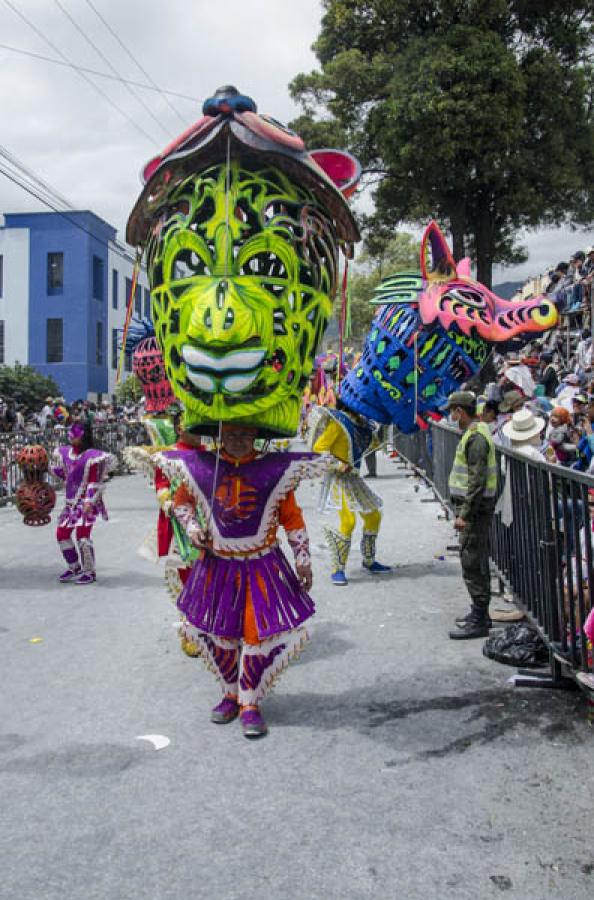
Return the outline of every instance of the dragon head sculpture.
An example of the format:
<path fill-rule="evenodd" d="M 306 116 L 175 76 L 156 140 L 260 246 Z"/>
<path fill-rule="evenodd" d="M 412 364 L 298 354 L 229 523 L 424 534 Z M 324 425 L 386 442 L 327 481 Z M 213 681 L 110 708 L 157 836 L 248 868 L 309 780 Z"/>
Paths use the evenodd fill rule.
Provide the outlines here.
<path fill-rule="evenodd" d="M 449 394 L 456 390 L 483 366 L 493 345 L 524 336 L 528 338 L 555 326 L 558 316 L 555 305 L 543 296 L 520 302 L 504 300 L 471 277 L 469 258 L 456 263 L 437 224 L 432 221 L 424 232 L 421 245 L 421 271 L 399 273 L 380 282 L 371 302 L 379 307 L 366 340 L 361 358 L 341 384 L 341 398 L 348 407 L 380 423 L 395 423 L 402 432 L 409 433 L 424 425 L 428 419 L 437 417 Z"/>
<path fill-rule="evenodd" d="M 348 254 L 359 233 L 346 201 L 359 180 L 360 168 L 350 155 L 334 150 L 307 151 L 300 137 L 268 117 L 258 115 L 253 101 L 230 87 L 222 88 L 203 105 L 203 117 L 146 166 L 143 173 L 146 184 L 128 220 L 127 241 L 146 249 L 152 301 L 152 317 L 171 389 L 184 407 L 186 428 L 208 433 L 216 430 L 221 422 L 238 421 L 257 426 L 265 436 L 288 436 L 297 431 L 302 394 L 331 311 L 338 280 L 338 246 Z"/>

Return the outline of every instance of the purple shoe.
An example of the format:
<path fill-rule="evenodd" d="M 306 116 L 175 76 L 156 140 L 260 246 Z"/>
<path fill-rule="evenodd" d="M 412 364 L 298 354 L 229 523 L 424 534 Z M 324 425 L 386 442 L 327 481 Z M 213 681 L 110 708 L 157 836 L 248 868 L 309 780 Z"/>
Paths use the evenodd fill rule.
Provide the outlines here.
<path fill-rule="evenodd" d="M 211 722 L 218 724 L 226 724 L 231 722 L 239 715 L 239 706 L 236 698 L 225 696 L 221 702 L 211 710 Z"/>
<path fill-rule="evenodd" d="M 265 736 L 268 732 L 268 728 L 258 708 L 250 707 L 241 710 L 240 717 L 243 733 L 246 738 L 251 739 L 256 739 Z"/>
<path fill-rule="evenodd" d="M 94 572 L 84 572 L 78 576 L 74 582 L 78 585 L 87 585 L 96 582 L 96 576 Z"/>
<path fill-rule="evenodd" d="M 81 574 L 81 570 L 80 566 L 75 568 L 69 568 L 59 576 L 59 581 L 62 583 L 67 583 L 77 578 Z"/>

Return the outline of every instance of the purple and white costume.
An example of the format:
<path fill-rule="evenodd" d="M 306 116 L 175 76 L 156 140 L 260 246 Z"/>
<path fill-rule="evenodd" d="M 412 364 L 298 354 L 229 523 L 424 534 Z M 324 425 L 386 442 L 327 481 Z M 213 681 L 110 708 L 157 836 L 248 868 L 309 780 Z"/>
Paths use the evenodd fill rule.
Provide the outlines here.
<path fill-rule="evenodd" d="M 94 448 L 79 452 L 73 446 L 62 446 L 55 450 L 50 470 L 54 476 L 65 482 L 65 504 L 58 517 L 57 537 L 60 549 L 69 568 L 59 577 L 62 582 L 75 580 L 82 584 L 90 583 L 95 580 L 95 562 L 94 549 L 91 537 L 91 530 L 98 517 L 108 518 L 103 499 L 104 481 L 114 461 L 110 454 Z M 78 553 L 71 536 L 75 529 L 78 546 Z"/>
<path fill-rule="evenodd" d="M 328 459 L 309 453 L 267 453 L 239 461 L 222 454 L 217 461 L 215 453 L 174 450 L 157 454 L 155 461 L 171 481 L 183 483 L 174 498 L 174 513 L 190 536 L 195 528 L 206 532 L 206 549 L 194 565 L 178 599 L 178 607 L 186 618 L 186 637 L 198 647 L 200 654 L 219 680 L 225 694 L 237 695 L 241 706 L 257 705 L 292 658 L 299 653 L 308 637 L 303 624 L 315 611 L 313 600 L 303 588 L 278 543 L 277 527 L 283 525 L 298 565 L 309 565 L 309 546 L 301 511 L 294 501 L 293 490 L 301 480 L 324 474 Z"/>
<path fill-rule="evenodd" d="M 78 454 L 74 447 L 66 445 L 55 449 L 50 470 L 54 476 L 65 482 L 65 504 L 58 518 L 58 526 L 72 527 L 94 525 L 98 516 L 108 520 L 107 511 L 103 501 L 104 481 L 113 463 L 113 455 L 97 449 L 89 449 Z M 84 509 L 85 505 L 91 509 L 86 513 Z"/>

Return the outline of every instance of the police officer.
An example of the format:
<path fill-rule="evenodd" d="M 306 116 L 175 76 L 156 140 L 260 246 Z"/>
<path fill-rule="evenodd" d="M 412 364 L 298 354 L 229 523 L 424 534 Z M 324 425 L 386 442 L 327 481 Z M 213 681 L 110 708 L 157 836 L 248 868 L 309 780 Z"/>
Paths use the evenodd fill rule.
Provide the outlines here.
<path fill-rule="evenodd" d="M 467 615 L 456 620 L 456 628 L 449 632 L 450 639 L 466 639 L 486 637 L 492 624 L 489 614 L 490 591 L 489 544 L 492 519 L 494 511 L 497 480 L 495 446 L 488 426 L 477 419 L 475 394 L 467 391 L 459 391 L 450 395 L 447 403 L 451 421 L 458 426 L 463 433 L 458 445 L 449 480 L 449 493 L 456 512 L 455 527 L 460 533 L 462 575 L 471 598 L 471 610 Z"/>

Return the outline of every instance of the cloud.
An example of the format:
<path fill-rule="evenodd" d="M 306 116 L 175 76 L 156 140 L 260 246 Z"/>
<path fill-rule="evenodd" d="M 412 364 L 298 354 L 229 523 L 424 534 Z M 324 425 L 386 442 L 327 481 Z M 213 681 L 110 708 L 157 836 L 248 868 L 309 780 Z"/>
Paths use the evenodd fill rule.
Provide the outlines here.
<path fill-rule="evenodd" d="M 146 0 L 141 4 L 93 0 L 94 5 L 161 87 L 196 96 L 196 101 L 170 98 L 183 117 L 181 122 L 158 93 L 136 89 L 163 125 L 161 129 L 120 83 L 94 78 L 97 85 L 153 139 L 145 137 L 73 70 L 0 50 L 0 92 L 3 114 L 2 144 L 80 208 L 91 208 L 122 232 L 140 187 L 138 174 L 143 164 L 200 115 L 203 100 L 222 84 L 232 83 L 255 99 L 259 107 L 281 121 L 288 121 L 298 113 L 286 87 L 295 74 L 316 65 L 310 47 L 318 32 L 321 12 L 319 0 L 300 0 L 300 4 L 270 0 L 192 0 Z M 108 68 L 56 6 L 43 0 L 11 0 L 73 63 L 104 71 Z M 146 80 L 86 3 L 62 0 L 62 4 L 124 77 L 142 81 Z M 58 58 L 42 39 L 4 4 L 0 4 L 0 31 L 2 43 Z M 44 207 L 2 178 L 2 211 L 40 209 Z"/>
<path fill-rule="evenodd" d="M 72 201 L 77 208 L 91 209 L 123 232 L 126 220 L 140 189 L 138 174 L 143 164 L 200 115 L 202 101 L 222 84 L 232 83 L 257 101 L 259 109 L 286 123 L 299 112 L 289 97 L 287 85 L 298 72 L 311 70 L 317 64 L 311 46 L 320 29 L 321 0 L 190 0 L 148 0 L 123 3 L 119 0 L 92 0 L 93 4 L 160 86 L 196 97 L 196 101 L 170 98 L 183 117 L 181 122 L 158 93 L 136 89 L 162 124 L 160 129 L 139 103 L 117 82 L 94 78 L 99 87 L 151 137 L 145 137 L 73 70 L 0 50 L 0 96 L 2 103 L 2 144 Z M 106 65 L 55 5 L 44 0 L 10 0 L 74 63 L 106 71 Z M 523 279 L 570 255 L 576 248 L 594 243 L 594 235 L 551 229 L 528 234 L 524 241 L 531 255 L 527 265 L 496 270 L 494 281 Z M 98 19 L 88 3 L 72 0 L 59 0 L 124 77 L 145 81 L 142 74 Z M 5 3 L 0 3 L 0 36 L 4 44 L 52 56 L 57 56 Z M 0 176 L 1 212 L 44 208 Z M 364 194 L 357 207 L 369 212 L 370 198 Z"/>
<path fill-rule="evenodd" d="M 572 254 L 578 250 L 585 250 L 594 243 L 594 233 L 591 229 L 585 230 L 574 230 L 567 227 L 561 228 L 545 228 L 534 231 L 527 232 L 519 236 L 519 243 L 526 247 L 529 257 L 526 263 L 516 266 L 507 267 L 495 266 L 493 274 L 493 283 L 504 281 L 522 281 L 534 276 L 542 274 L 561 261 L 568 261 Z"/>

